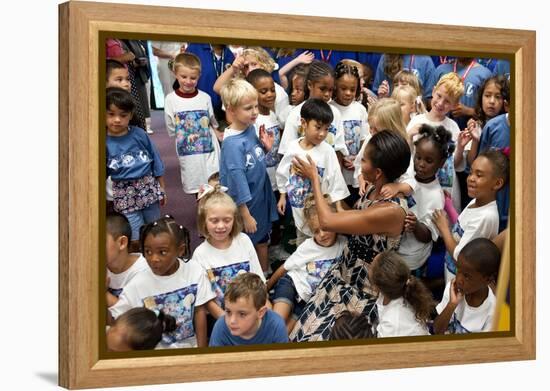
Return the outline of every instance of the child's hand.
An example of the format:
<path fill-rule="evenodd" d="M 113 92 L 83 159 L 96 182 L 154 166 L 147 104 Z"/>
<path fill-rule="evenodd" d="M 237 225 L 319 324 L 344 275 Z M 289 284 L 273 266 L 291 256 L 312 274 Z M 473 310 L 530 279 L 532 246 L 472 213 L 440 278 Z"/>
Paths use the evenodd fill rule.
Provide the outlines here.
<path fill-rule="evenodd" d="M 274 133 L 270 133 L 266 132 L 265 127 L 266 126 L 262 124 L 259 129 L 259 136 L 260 140 L 266 151 L 271 151 L 272 148 L 275 140 L 275 136 Z"/>
<path fill-rule="evenodd" d="M 277 209 L 279 214 L 284 215 L 286 210 L 286 196 L 283 194 L 281 194 L 279 200 L 277 204 Z"/>
<path fill-rule="evenodd" d="M 458 288 L 456 284 L 456 278 L 455 278 L 451 281 L 450 288 L 450 303 L 456 306 L 457 305 L 463 300 L 464 296 L 462 289 Z"/>
<path fill-rule="evenodd" d="M 367 97 L 367 102 L 368 110 L 370 110 L 373 105 L 377 102 L 378 98 L 378 97 L 373 95 L 370 93 L 369 93 L 368 89 L 365 88 L 363 92 Z"/>
<path fill-rule="evenodd" d="M 414 136 L 418 135 L 421 127 L 423 126 L 421 125 L 423 124 L 419 123 L 415 125 L 409 130 L 407 132 L 408 135 L 411 140 L 415 137 Z"/>
<path fill-rule="evenodd" d="M 162 187 L 161 189 L 162 197 L 159 202 L 160 206 L 164 206 L 163 207 L 167 205 L 167 196 L 165 191 Z"/>
<path fill-rule="evenodd" d="M 433 212 L 432 219 L 432 220 L 440 232 L 450 231 L 449 224 L 446 215 L 444 211 L 439 209 L 437 209 Z"/>
<path fill-rule="evenodd" d="M 464 150 L 464 149 L 468 143 L 472 140 L 472 136 L 469 130 L 464 130 L 458 133 L 458 135 L 457 146 L 459 150 Z"/>
<path fill-rule="evenodd" d="M 243 217 L 244 228 L 246 233 L 250 233 L 251 234 L 256 232 L 257 230 L 257 225 L 256 221 L 253 217 L 252 215 L 248 214 L 248 215 Z"/>
<path fill-rule="evenodd" d="M 232 69 L 234 74 L 236 74 L 243 70 L 245 66 L 245 60 L 244 56 L 240 55 L 237 55 L 237 56 L 233 62 L 232 65 Z"/>
<path fill-rule="evenodd" d="M 381 98 L 388 97 L 389 95 L 389 84 L 387 80 L 383 80 L 381 84 L 379 86 L 377 93 L 378 93 L 378 97 Z"/>
<path fill-rule="evenodd" d="M 453 117 L 468 116 L 473 116 L 474 114 L 473 109 L 460 103 L 458 103 L 452 111 L 452 113 Z"/>
<path fill-rule="evenodd" d="M 344 168 L 348 170 L 354 170 L 355 168 L 354 164 L 355 156 L 347 156 L 342 159 L 342 160 Z"/>
<path fill-rule="evenodd" d="M 415 214 L 413 212 L 409 211 L 408 211 L 406 216 L 405 219 L 405 224 L 404 228 L 405 232 L 413 232 L 415 228 L 417 223 L 417 219 Z"/>
<path fill-rule="evenodd" d="M 313 61 L 315 57 L 313 53 L 309 51 L 306 51 L 297 56 L 298 63 L 303 64 L 309 64 Z"/>
<path fill-rule="evenodd" d="M 399 185 L 396 183 L 389 183 L 384 185 L 383 185 L 380 191 L 380 195 L 384 198 L 392 198 L 396 197 L 399 192 L 398 187 Z"/>
<path fill-rule="evenodd" d="M 473 140 L 478 141 L 479 141 L 481 134 L 482 129 L 481 128 L 479 122 L 472 118 L 468 121 L 467 125 L 467 129 L 472 137 Z"/>

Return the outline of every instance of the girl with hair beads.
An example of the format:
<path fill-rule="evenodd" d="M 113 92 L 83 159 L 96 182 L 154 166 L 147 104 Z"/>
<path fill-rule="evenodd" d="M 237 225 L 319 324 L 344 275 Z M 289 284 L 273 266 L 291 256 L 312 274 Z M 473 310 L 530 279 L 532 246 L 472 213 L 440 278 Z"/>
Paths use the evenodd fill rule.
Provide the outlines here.
<path fill-rule="evenodd" d="M 163 334 L 162 340 L 156 348 L 207 347 L 205 304 L 215 298 L 203 268 L 194 260 L 185 261 L 177 257 L 186 251 L 183 236 L 184 228 L 172 220 L 166 219 L 162 219 L 148 224 L 142 229 L 140 240 L 142 251 L 150 268 L 135 276 L 125 288 L 116 304 L 109 308 L 112 318 L 116 319 L 131 308 L 144 307 L 153 310 L 162 311 L 176 319 L 177 328 L 172 332 Z"/>
<path fill-rule="evenodd" d="M 160 206 L 166 205 L 166 196 L 164 192 L 164 165 L 157 149 L 143 129 L 129 125 L 135 106 L 133 99 L 129 92 L 119 88 L 107 88 L 106 97 L 106 128 L 107 132 L 106 147 L 107 177 L 111 176 L 112 182 L 114 210 L 125 215 L 132 228 L 131 241 L 136 242 L 139 238 L 139 230 L 142 225 L 153 221 L 160 217 Z"/>
<path fill-rule="evenodd" d="M 240 78 L 246 78 L 250 72 L 256 69 L 262 69 L 271 74 L 275 69 L 277 65 L 267 51 L 260 47 L 250 47 L 242 51 L 242 55 L 236 57 L 231 67 L 228 68 L 216 81 L 214 85 L 214 91 L 221 94 L 222 87 L 230 80 L 235 77 Z M 283 87 L 274 82 L 276 95 L 275 106 L 275 111 L 277 114 L 281 113 L 286 106 L 288 106 L 289 102 L 288 96 Z"/>
<path fill-rule="evenodd" d="M 396 132 L 382 130 L 374 135 L 369 141 L 364 153 L 362 167 L 364 176 L 371 185 L 364 196 L 356 203 L 356 209 L 341 211 L 334 213 L 324 201 L 316 168 L 310 157 L 306 160 L 295 158 L 294 163 L 301 174 L 311 181 L 321 229 L 348 235 L 348 241 L 342 256 L 319 283 L 316 291 L 305 306 L 304 310 L 290 336 L 291 340 L 296 342 L 325 340 L 329 338 L 332 325 L 340 312 L 347 310 L 360 313 L 367 317 L 372 325 L 376 320 L 375 302 L 377 294 L 372 288 L 366 267 L 378 253 L 397 248 L 400 242 L 407 210 L 406 201 L 402 198 L 386 198 L 381 195 L 380 190 L 384 184 L 392 182 L 405 172 L 410 163 L 410 148 L 405 138 Z"/>
<path fill-rule="evenodd" d="M 332 68 L 329 64 L 315 60 L 311 62 L 306 78 L 304 95 L 306 100 L 311 98 L 323 100 L 327 103 L 332 99 L 334 88 L 334 73 Z M 291 142 L 303 135 L 304 131 L 301 121 L 301 116 L 300 112 L 304 102 L 298 105 L 289 113 L 279 148 L 279 154 L 285 154 Z M 329 127 L 329 131 L 325 141 L 334 148 L 334 150 L 342 156 L 347 156 L 348 152 L 345 143 L 344 133 L 341 122 L 340 113 L 335 107 L 331 106 L 333 114 L 333 119 Z"/>
<path fill-rule="evenodd" d="M 251 272 L 258 275 L 265 283 L 265 278 L 253 244 L 249 237 L 242 232 L 242 221 L 236 204 L 220 185 L 212 186 L 206 186 L 199 202 L 197 224 L 199 233 L 207 239 L 195 249 L 192 259 L 198 262 L 205 270 L 211 286 L 216 295 L 215 306 L 208 307 L 209 312 L 216 319 L 223 314 L 224 294 L 228 284 L 239 274 L 246 272 Z"/>
<path fill-rule="evenodd" d="M 438 171 L 443 165 L 448 157 L 452 155 L 454 148 L 451 134 L 442 126 L 435 128 L 429 125 L 422 125 L 419 133 L 419 137 L 415 142 L 414 165 L 415 177 L 417 184 L 414 194 L 414 205 L 410 206 L 405 223 L 405 230 L 398 252 L 403 258 L 413 275 L 419 277 L 423 275 L 423 267 L 432 250 L 433 242 L 438 239 L 439 233 L 431 218 L 433 211 L 443 209 L 444 205 L 444 195 L 436 175 Z"/>
<path fill-rule="evenodd" d="M 339 113 L 340 112 L 346 147 L 350 155 L 344 157 L 342 161 L 343 165 L 342 172 L 351 195 L 347 199 L 348 205 L 353 205 L 359 197 L 358 185 L 354 180 L 354 161 L 360 150 L 363 143 L 369 134 L 368 125 L 367 112 L 364 106 L 360 103 L 357 100 L 361 93 L 360 86 L 361 83 L 358 68 L 341 62 L 337 64 L 335 72 L 335 86 L 334 99 L 330 101 L 330 105 L 338 109 Z"/>
<path fill-rule="evenodd" d="M 304 305 L 315 291 L 317 286 L 328 270 L 341 255 L 346 241 L 344 237 L 338 235 L 334 232 L 325 231 L 320 227 L 313 195 L 309 194 L 305 200 L 304 211 L 305 222 L 313 234 L 313 238 L 306 239 L 286 261 L 276 270 L 267 283 L 267 290 L 270 291 L 272 287 L 275 287 L 273 298 L 273 311 L 277 312 L 285 321 L 289 332 L 294 327 L 296 319 L 300 316 Z M 336 213 L 335 204 L 330 204 L 331 210 Z M 329 203 L 329 196 L 324 197 Z"/>
<path fill-rule="evenodd" d="M 473 239 L 480 237 L 490 239 L 494 238 L 498 233 L 499 223 L 499 216 L 496 201 L 496 193 L 508 182 L 509 168 L 508 158 L 501 150 L 488 150 L 481 153 L 473 163 L 467 179 L 468 193 L 472 200 L 459 216 L 455 224 L 450 228 L 447 218 L 441 210 L 436 210 L 433 214 L 433 220 L 443 238 L 447 252 L 445 259 L 445 274 L 447 283 L 456 275 L 456 261 L 463 247 Z"/>
<path fill-rule="evenodd" d="M 372 326 L 369 321 L 368 317 L 355 312 L 351 312 L 346 310 L 341 313 L 336 319 L 332 328 L 329 340 L 339 340 L 362 339 L 371 338 L 375 337 Z"/>
<path fill-rule="evenodd" d="M 411 275 L 407 265 L 395 251 L 385 251 L 374 258 L 370 268 L 371 283 L 378 289 L 379 293 L 376 303 L 379 321 L 376 329 L 378 338 L 405 336 L 430 335 L 426 323 L 430 318 L 431 313 L 435 305 L 430 292 L 419 279 Z"/>
<path fill-rule="evenodd" d="M 162 311 L 156 312 L 146 308 L 140 307 L 131 309 L 121 315 L 108 330 L 106 335 L 107 345 L 107 350 L 118 352 L 136 350 L 145 350 L 154 349 L 157 344 L 161 341 L 163 333 L 168 333 L 173 332 L 176 328 L 176 319 Z"/>

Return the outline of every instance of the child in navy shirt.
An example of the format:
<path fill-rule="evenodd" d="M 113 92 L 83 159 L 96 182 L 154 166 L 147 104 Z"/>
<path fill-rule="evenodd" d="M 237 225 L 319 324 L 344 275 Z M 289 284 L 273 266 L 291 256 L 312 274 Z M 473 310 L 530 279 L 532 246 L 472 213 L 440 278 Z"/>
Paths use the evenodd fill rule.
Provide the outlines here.
<path fill-rule="evenodd" d="M 258 275 L 251 273 L 244 273 L 237 276 L 228 286 L 224 296 L 225 306 L 225 315 L 218 319 L 213 329 L 209 344 L 210 347 L 279 343 L 285 343 L 289 341 L 284 321 L 278 314 L 270 310 L 266 306 L 267 295 L 266 286 Z"/>

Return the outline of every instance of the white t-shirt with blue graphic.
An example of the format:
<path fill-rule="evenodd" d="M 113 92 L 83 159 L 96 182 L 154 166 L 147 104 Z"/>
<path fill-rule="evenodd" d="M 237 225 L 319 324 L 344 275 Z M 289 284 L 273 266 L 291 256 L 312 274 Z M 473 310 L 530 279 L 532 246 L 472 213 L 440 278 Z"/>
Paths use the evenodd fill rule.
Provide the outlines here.
<path fill-rule="evenodd" d="M 344 236 L 338 236 L 336 242 L 330 247 L 324 247 L 317 244 L 313 238 L 306 239 L 286 261 L 283 266 L 292 281 L 301 300 L 306 301 L 310 298 L 315 291 L 318 285 L 327 272 L 334 263 L 342 254 L 345 245 L 347 241 Z"/>
<path fill-rule="evenodd" d="M 301 124 L 301 116 L 300 112 L 305 101 L 292 109 L 286 120 L 284 130 L 279 147 L 279 154 L 285 155 L 291 142 L 296 139 L 304 135 Z M 330 104 L 333 114 L 333 120 L 330 126 L 325 142 L 332 146 L 335 151 L 340 152 L 345 156 L 349 155 L 346 146 L 345 139 L 339 110 Z"/>
<path fill-rule="evenodd" d="M 108 291 L 114 295 L 114 296 L 119 297 L 123 290 L 126 285 L 139 273 L 149 268 L 146 260 L 142 254 L 131 254 L 134 255 L 139 255 L 133 265 L 129 267 L 126 271 L 117 274 L 112 272 L 107 268 L 107 275 L 109 278 L 109 282 Z"/>
<path fill-rule="evenodd" d="M 445 274 L 447 283 L 453 279 L 456 273 L 456 261 L 463 247 L 472 240 L 478 238 L 483 238 L 492 239 L 498 234 L 499 220 L 498 208 L 496 200 L 477 208 L 471 207 L 475 202 L 474 198 L 459 216 L 457 221 L 453 226 L 451 230 L 453 238 L 458 242 L 452 255 L 447 252 L 445 256 Z"/>
<path fill-rule="evenodd" d="M 139 274 L 125 287 L 116 304 L 109 308 L 114 319 L 132 308 L 145 307 L 154 310 L 160 310 L 176 318 L 177 327 L 175 331 L 163 334 L 161 342 L 157 345 L 156 349 L 172 348 L 197 347 L 197 342 L 193 323 L 195 308 L 215 298 L 214 294 L 211 290 L 203 268 L 194 260 L 187 261 L 179 260 L 179 269 L 170 276 L 159 276 L 154 274 L 150 268 Z"/>
<path fill-rule="evenodd" d="M 219 172 L 219 163 L 220 147 L 213 126 L 218 127 L 214 114 L 210 96 L 199 90 L 197 95 L 191 98 L 184 98 L 177 95 L 175 91 L 166 96 L 164 110 L 166 127 L 169 135 L 175 138 L 176 150 L 180 163 L 181 180 L 185 193 L 192 194 L 198 192 L 200 185 L 207 183 L 208 177 L 215 172 Z"/>
<path fill-rule="evenodd" d="M 354 161 L 361 148 L 361 142 L 363 142 L 367 139 L 369 132 L 368 118 L 366 108 L 360 103 L 355 101 L 347 106 L 343 106 L 337 103 L 333 100 L 329 103 L 341 113 L 342 126 L 344 131 L 344 137 L 347 149 L 349 153 L 345 158 L 352 162 Z M 353 177 L 354 171 L 342 167 L 342 172 L 347 185 L 358 187 L 358 184 L 355 182 Z"/>
<path fill-rule="evenodd" d="M 471 307 L 467 302 L 465 298 L 458 304 L 449 322 L 448 331 L 453 334 L 461 334 L 477 332 L 484 332 L 491 331 L 493 320 L 493 315 L 496 302 L 496 299 L 491 289 L 488 287 L 488 295 L 484 302 L 479 307 Z M 442 300 L 436 307 L 437 314 L 441 314 L 446 307 L 450 300 L 450 295 L 451 283 L 447 282 Z"/>
<path fill-rule="evenodd" d="M 329 194 L 332 202 L 343 200 L 350 194 L 342 174 L 336 154 L 330 145 L 323 142 L 309 150 L 302 149 L 299 142 L 304 137 L 291 141 L 287 151 L 279 164 L 276 174 L 277 184 L 280 193 L 286 194 L 292 208 L 296 228 L 311 238 L 312 234 L 304 219 L 303 213 L 304 201 L 307 196 L 312 190 L 311 181 L 297 174 L 292 164 L 293 157 L 297 156 L 307 161 L 306 155 L 310 156 L 316 164 L 321 184 L 321 189 L 324 194 Z"/>
<path fill-rule="evenodd" d="M 224 308 L 224 295 L 228 284 L 239 274 L 249 272 L 256 274 L 265 282 L 266 281 L 253 244 L 248 236 L 244 233 L 240 233 L 233 239 L 229 248 L 225 249 L 218 249 L 213 246 L 207 241 L 205 241 L 195 249 L 192 259 L 196 261 L 204 268 L 212 290 L 216 295 L 216 300 L 219 306 Z"/>
<path fill-rule="evenodd" d="M 384 305 L 384 295 L 380 293 L 376 302 L 379 320 L 377 327 L 377 338 L 406 336 L 429 335 L 427 324 L 417 321 L 414 310 L 410 304 L 402 297 L 390 301 L 388 304 Z"/>
<path fill-rule="evenodd" d="M 269 115 L 265 115 L 259 114 L 255 122 L 256 134 L 260 139 L 260 129 L 264 129 L 268 135 L 273 136 L 274 142 L 270 151 L 265 154 L 266 167 L 273 191 L 277 190 L 276 180 L 275 176 L 276 170 L 280 161 L 281 157 L 278 152 L 281 138 L 281 125 L 275 112 L 271 111 Z"/>
<path fill-rule="evenodd" d="M 432 220 L 432 215 L 435 209 L 443 209 L 444 205 L 444 195 L 438 180 L 436 179 L 429 183 L 423 183 L 417 182 L 417 188 L 411 196 L 414 200 L 414 205 L 409 206 L 409 211 L 415 214 L 418 222 L 424 224 L 430 231 L 432 241 L 425 243 L 421 242 L 415 237 L 413 232 L 405 232 L 402 237 L 400 246 L 397 252 L 401 255 L 411 270 L 417 269 L 423 265 L 431 253 L 433 241 L 438 240 L 439 232 Z"/>

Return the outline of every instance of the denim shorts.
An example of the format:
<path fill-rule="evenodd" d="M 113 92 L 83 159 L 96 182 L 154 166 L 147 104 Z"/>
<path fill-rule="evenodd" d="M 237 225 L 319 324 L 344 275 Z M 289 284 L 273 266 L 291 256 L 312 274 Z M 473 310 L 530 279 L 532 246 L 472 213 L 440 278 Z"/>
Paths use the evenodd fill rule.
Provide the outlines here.
<path fill-rule="evenodd" d="M 292 307 L 292 313 L 291 315 L 293 319 L 298 319 L 302 312 L 305 306 L 306 302 L 302 301 L 299 297 L 291 277 L 286 274 L 278 280 L 274 288 L 274 293 L 272 296 L 272 301 L 274 304 L 278 302 L 282 302 L 287 304 Z"/>

